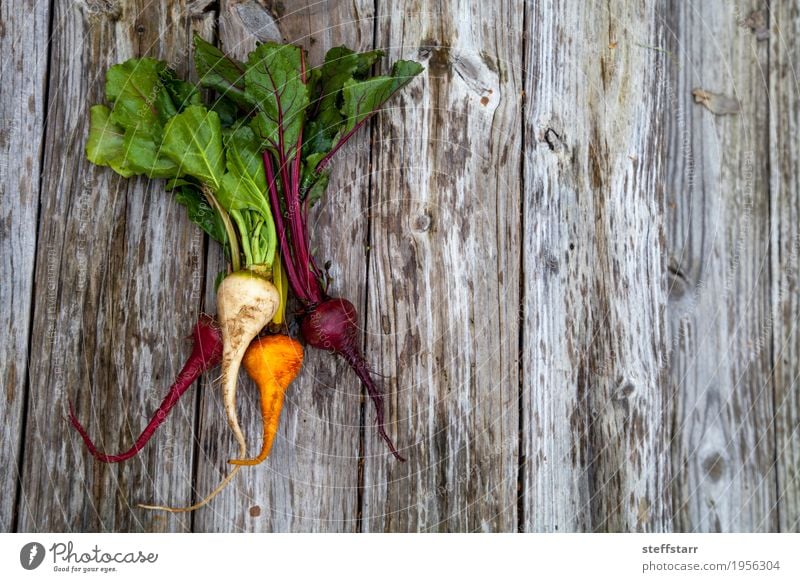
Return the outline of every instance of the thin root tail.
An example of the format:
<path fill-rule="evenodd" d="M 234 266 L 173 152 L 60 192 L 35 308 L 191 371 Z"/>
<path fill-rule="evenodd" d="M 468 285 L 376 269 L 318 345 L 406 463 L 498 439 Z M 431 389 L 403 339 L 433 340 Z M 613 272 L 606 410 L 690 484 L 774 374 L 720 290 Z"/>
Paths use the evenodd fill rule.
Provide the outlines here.
<path fill-rule="evenodd" d="M 158 510 L 173 513 L 181 513 L 194 511 L 206 505 L 218 495 L 230 482 L 242 467 L 238 466 L 233 469 L 217 487 L 217 488 L 201 501 L 191 506 L 181 508 L 157 505 L 138 504 L 137 507 L 150 510 Z"/>

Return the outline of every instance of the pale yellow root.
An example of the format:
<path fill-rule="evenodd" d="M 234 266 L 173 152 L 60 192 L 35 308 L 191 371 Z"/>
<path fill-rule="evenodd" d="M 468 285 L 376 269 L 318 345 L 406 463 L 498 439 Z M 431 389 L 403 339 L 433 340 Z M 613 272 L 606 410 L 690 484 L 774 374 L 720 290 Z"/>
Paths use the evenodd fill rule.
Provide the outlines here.
<path fill-rule="evenodd" d="M 227 276 L 220 285 L 217 292 L 218 319 L 223 332 L 222 383 L 223 399 L 228 422 L 240 447 L 240 457 L 247 457 L 247 444 L 239 423 L 236 408 L 236 390 L 240 365 L 245 352 L 251 342 L 261 330 L 274 316 L 280 304 L 280 294 L 271 282 L 259 275 L 250 271 L 238 271 Z"/>
<path fill-rule="evenodd" d="M 178 508 L 166 506 L 154 505 L 138 504 L 137 507 L 150 510 L 160 510 L 172 513 L 190 512 L 200 508 L 206 505 L 226 487 L 237 473 L 242 466 L 237 466 L 232 470 L 218 486 L 217 488 L 201 501 L 191 506 L 182 508 Z"/>
<path fill-rule="evenodd" d="M 280 304 L 280 294 L 271 282 L 259 275 L 250 271 L 238 271 L 226 277 L 219 286 L 217 295 L 218 318 L 223 334 L 222 387 L 224 404 L 229 424 L 240 447 L 240 457 L 247 456 L 247 444 L 239 423 L 236 408 L 236 390 L 239 368 L 244 354 L 251 342 L 261 330 L 274 316 Z M 205 506 L 225 488 L 242 467 L 237 465 L 215 489 L 201 501 L 189 507 L 179 508 L 157 505 L 138 504 L 139 508 L 165 511 L 173 513 L 190 512 Z"/>

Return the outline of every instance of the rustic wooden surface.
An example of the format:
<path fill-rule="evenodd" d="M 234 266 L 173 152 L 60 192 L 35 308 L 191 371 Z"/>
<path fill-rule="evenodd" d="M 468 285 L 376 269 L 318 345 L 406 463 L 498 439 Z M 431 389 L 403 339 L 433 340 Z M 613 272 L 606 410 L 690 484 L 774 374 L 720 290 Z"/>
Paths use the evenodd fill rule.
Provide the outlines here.
<path fill-rule="evenodd" d="M 3 5 L 0 32 L 3 90 L 0 100 L 0 249 L 0 377 L 3 383 L 0 481 L 11 494 L 0 500 L 0 529 L 9 531 L 800 531 L 800 339 L 797 334 L 800 198 L 799 12 L 789 3 L 673 0 L 665 6 L 622 0 L 589 3 L 441 0 L 436 2 L 204 0 L 118 2 L 34 2 L 30 13 Z M 327 201 L 314 212 L 314 235 L 320 261 L 332 260 L 335 291 L 360 307 L 366 353 L 383 378 L 389 431 L 409 462 L 394 462 L 374 432 L 374 413 L 348 369 L 325 354 L 307 351 L 303 375 L 290 390 L 272 456 L 260 467 L 242 472 L 212 506 L 193 514 L 167 515 L 134 508 L 142 500 L 184 506 L 209 492 L 228 469 L 225 461 L 234 451 L 213 374 L 202 380 L 139 459 L 111 467 L 94 463 L 65 420 L 67 398 L 105 448 L 130 444 L 189 351 L 184 339 L 199 311 L 214 311 L 213 282 L 223 265 L 220 248 L 204 239 L 158 183 L 121 179 L 84 161 L 88 105 L 100 100 L 107 65 L 138 55 L 157 56 L 191 76 L 191 32 L 196 31 L 242 58 L 259 41 L 281 38 L 307 47 L 312 63 L 337 44 L 386 50 L 381 69 L 397 58 L 419 59 L 427 68 L 338 158 Z M 242 427 L 258 441 L 255 392 L 248 381 L 240 391 Z"/>
<path fill-rule="evenodd" d="M 524 529 L 550 531 L 661 531 L 670 528 L 667 403 L 662 381 L 665 363 L 662 206 L 663 164 L 663 52 L 651 49 L 662 44 L 661 12 L 630 2 L 612 7 L 596 3 L 591 11 L 575 3 L 550 2 L 532 5 L 526 16 L 527 37 L 523 222 L 523 455 Z"/>
<path fill-rule="evenodd" d="M 800 306 L 798 281 L 800 262 L 800 140 L 800 77 L 796 68 L 800 62 L 800 12 L 789 3 L 777 3 L 772 14 L 774 21 L 769 46 L 769 132 L 760 143 L 769 143 L 769 196 L 772 213 L 770 228 L 771 243 L 769 272 L 771 284 L 769 324 L 774 330 L 772 334 L 772 351 L 774 370 L 775 464 L 774 468 L 777 478 L 775 524 L 782 531 L 800 531 L 800 402 L 800 362 L 796 356 L 800 351 L 800 333 L 797 328 Z"/>
<path fill-rule="evenodd" d="M 774 349 L 771 319 L 771 254 L 775 252 L 771 216 L 778 222 L 781 214 L 770 209 L 768 140 L 769 136 L 768 49 L 771 40 L 762 40 L 743 22 L 760 4 L 756 2 L 741 2 L 734 8 L 725 1 L 678 5 L 672 16 L 672 30 L 677 31 L 670 48 L 674 53 L 669 122 L 671 132 L 670 167 L 667 197 L 668 253 L 672 363 L 669 393 L 673 395 L 672 452 L 676 528 L 687 530 L 718 531 L 775 531 L 777 524 L 773 390 Z M 697 89 L 738 102 L 739 113 L 723 113 L 715 106 L 698 105 L 691 94 Z M 785 356 L 796 362 L 797 352 Z M 713 47 L 705 40 L 713 37 Z"/>
<path fill-rule="evenodd" d="M 40 183 L 41 151 L 43 137 L 47 66 L 48 60 L 47 31 L 50 7 L 44 2 L 36 2 L 33 12 L 22 19 L 10 4 L 4 2 L 0 9 L 0 75 L 5 85 L 0 95 L 0 254 L 2 282 L 0 286 L 0 377 L 3 389 L 0 398 L 0 421 L 3 428 L 0 443 L 0 486 L 5 492 L 17 491 L 19 459 L 23 449 L 22 431 L 26 398 L 26 373 L 31 332 L 31 321 Z M 7 493 L 0 500 L 0 531 L 11 531 L 14 526 L 18 497 Z"/>

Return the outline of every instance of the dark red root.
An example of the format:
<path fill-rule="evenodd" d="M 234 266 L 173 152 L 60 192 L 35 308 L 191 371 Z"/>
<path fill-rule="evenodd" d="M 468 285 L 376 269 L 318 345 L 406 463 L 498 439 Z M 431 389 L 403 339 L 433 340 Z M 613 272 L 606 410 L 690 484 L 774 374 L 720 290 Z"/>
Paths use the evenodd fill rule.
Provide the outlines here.
<path fill-rule="evenodd" d="M 379 434 L 387 444 L 393 455 L 400 461 L 406 461 L 398 452 L 385 430 L 383 401 L 381 393 L 375 384 L 368 366 L 358 346 L 359 327 L 357 313 L 351 302 L 341 298 L 329 298 L 310 309 L 301 322 L 301 331 L 307 343 L 313 347 L 335 353 L 343 357 L 361 380 L 375 407 Z"/>
<path fill-rule="evenodd" d="M 87 431 L 77 418 L 71 400 L 69 404 L 70 421 L 73 427 L 78 431 L 92 455 L 101 462 L 110 463 L 120 462 L 134 457 L 147 443 L 181 397 L 202 374 L 218 365 L 222 355 L 222 335 L 219 327 L 213 318 L 204 314 L 199 319 L 193 331 L 192 337 L 194 342 L 193 350 L 169 391 L 150 421 L 130 449 L 120 454 L 111 455 L 100 452 L 89 436 Z"/>
<path fill-rule="evenodd" d="M 340 353 L 357 375 L 366 389 L 374 405 L 376 413 L 378 431 L 380 435 L 386 443 L 393 455 L 403 463 L 407 460 L 398 453 L 391 439 L 388 435 L 385 430 L 383 399 L 381 393 L 373 381 L 369 368 L 366 362 L 359 352 L 348 354 Z"/>

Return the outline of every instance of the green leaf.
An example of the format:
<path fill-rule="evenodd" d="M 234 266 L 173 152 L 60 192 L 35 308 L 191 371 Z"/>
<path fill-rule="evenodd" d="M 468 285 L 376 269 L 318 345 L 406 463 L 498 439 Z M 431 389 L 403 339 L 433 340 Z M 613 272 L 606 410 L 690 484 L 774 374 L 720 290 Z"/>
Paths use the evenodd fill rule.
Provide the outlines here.
<path fill-rule="evenodd" d="M 175 113 L 182 111 L 187 107 L 191 105 L 202 105 L 202 100 L 199 92 L 196 86 L 191 83 L 182 80 L 178 78 L 174 70 L 166 67 L 160 71 L 159 76 L 163 89 L 159 94 L 161 98 L 169 98 L 175 110 Z"/>
<path fill-rule="evenodd" d="M 228 128 L 236 124 L 238 117 L 238 110 L 236 104 L 231 100 L 226 97 L 220 97 L 211 105 L 211 110 L 216 112 L 220 118 L 222 128 Z"/>
<path fill-rule="evenodd" d="M 358 126 L 373 114 L 398 90 L 407 84 L 418 74 L 422 72 L 423 68 L 418 62 L 401 60 L 394 64 L 391 75 L 375 77 L 361 81 L 353 79 L 346 81 L 342 90 L 344 100 L 342 110 L 345 121 L 337 140 L 348 137 L 354 128 Z"/>
<path fill-rule="evenodd" d="M 214 191 L 218 191 L 225 171 L 220 120 L 218 115 L 202 106 L 188 106 L 184 111 L 170 119 L 165 128 L 162 149 L 163 153 L 177 165 L 181 173 L 188 174 L 210 186 Z"/>
<path fill-rule="evenodd" d="M 86 149 L 87 160 L 97 165 L 110 167 L 116 172 L 126 178 L 132 176 L 135 172 L 126 166 L 124 162 L 125 151 L 124 146 L 124 129 L 110 121 L 111 112 L 105 105 L 96 105 L 90 108 L 90 123 L 89 134 Z"/>
<path fill-rule="evenodd" d="M 126 129 L 140 125 L 157 133 L 169 116 L 169 112 L 157 107 L 158 96 L 163 86 L 159 75 L 166 67 L 166 63 L 150 58 L 139 58 L 126 61 L 109 68 L 106 78 L 106 97 L 113 105 L 111 120 Z"/>
<path fill-rule="evenodd" d="M 317 113 L 307 123 L 304 136 L 304 155 L 328 151 L 332 148 L 334 139 L 344 118 L 341 112 L 341 92 L 345 83 L 352 79 L 363 79 L 368 73 L 373 64 L 383 55 L 383 51 L 373 51 L 362 53 L 357 53 L 343 46 L 330 49 L 326 55 L 324 64 L 320 68 L 312 70 L 315 74 L 311 77 L 316 97 L 310 109 Z"/>
<path fill-rule="evenodd" d="M 245 68 L 244 64 L 227 56 L 215 46 L 207 42 L 197 35 L 194 35 L 194 50 L 195 67 L 202 86 L 210 88 L 216 91 L 222 96 L 229 98 L 248 111 L 252 110 L 256 104 L 245 94 Z"/>
<path fill-rule="evenodd" d="M 316 178 L 313 183 L 304 195 L 304 199 L 308 200 L 310 206 L 312 206 L 318 202 L 323 196 L 329 181 L 330 171 L 324 171 L 316 175 Z"/>
<path fill-rule="evenodd" d="M 271 221 L 271 214 L 267 194 L 267 187 L 259 141 L 249 127 L 244 126 L 230 133 L 225 141 L 227 171 L 223 177 L 220 190 L 216 198 L 227 211 L 250 209 L 256 210 Z"/>
<path fill-rule="evenodd" d="M 259 112 L 255 117 L 251 125 L 256 135 L 260 138 L 262 146 L 271 148 L 287 161 L 294 157 L 295 147 L 302 130 L 306 108 L 309 102 L 308 87 L 301 77 L 302 65 L 302 50 L 296 46 L 267 43 L 258 46 L 249 56 L 245 77 L 245 94 L 258 105 Z"/>
<path fill-rule="evenodd" d="M 139 128 L 131 128 L 126 131 L 124 142 L 125 164 L 137 174 L 142 174 L 152 178 L 177 178 L 184 174 L 182 169 L 173 161 L 164 155 L 154 138 L 147 132 Z"/>
<path fill-rule="evenodd" d="M 224 245 L 227 239 L 224 225 L 219 215 L 208 203 L 200 191 L 194 186 L 186 184 L 175 190 L 175 200 L 180 204 L 186 207 L 189 219 L 196 224 L 213 239 Z"/>

